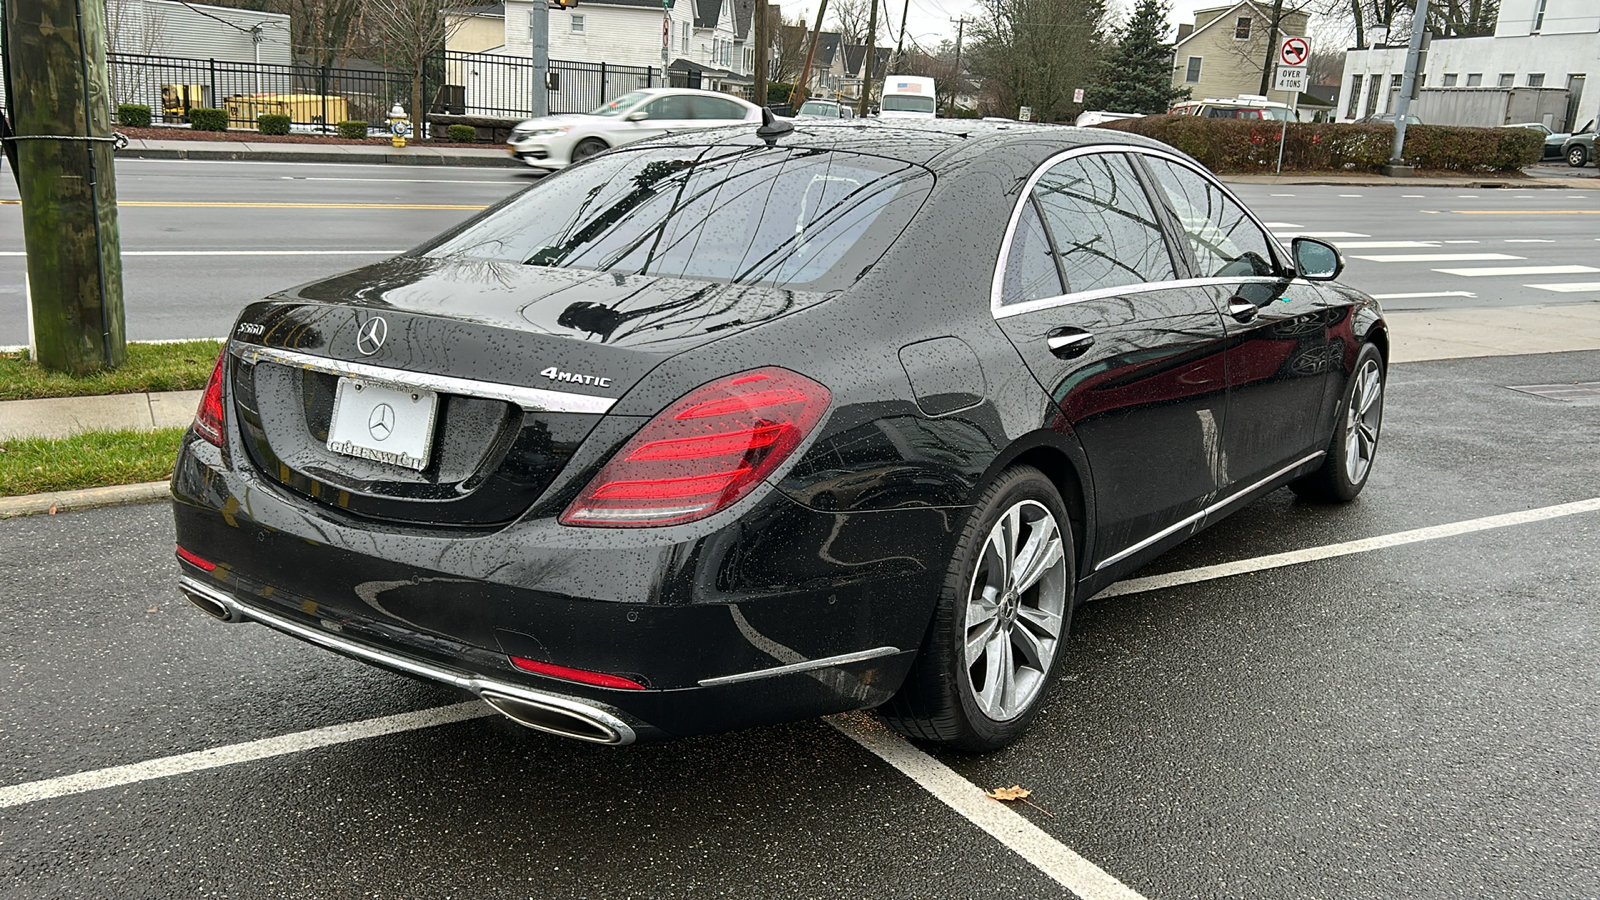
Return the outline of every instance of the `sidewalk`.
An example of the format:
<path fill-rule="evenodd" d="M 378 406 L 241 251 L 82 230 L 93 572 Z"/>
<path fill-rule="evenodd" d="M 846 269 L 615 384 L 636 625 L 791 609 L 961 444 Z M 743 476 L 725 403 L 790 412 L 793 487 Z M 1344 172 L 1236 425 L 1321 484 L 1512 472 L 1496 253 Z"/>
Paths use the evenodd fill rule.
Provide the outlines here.
<path fill-rule="evenodd" d="M 414 142 L 403 148 L 382 145 L 277 143 L 240 140 L 207 141 L 130 139 L 128 147 L 116 152 L 118 158 L 279 162 L 395 164 L 447 166 L 502 167 L 527 167 L 500 146 L 430 148 L 426 144 Z"/>
<path fill-rule="evenodd" d="M 88 431 L 145 430 L 187 426 L 194 416 L 204 391 L 143 393 L 31 400 L 0 401 L 0 441 L 21 438 L 61 438 Z"/>

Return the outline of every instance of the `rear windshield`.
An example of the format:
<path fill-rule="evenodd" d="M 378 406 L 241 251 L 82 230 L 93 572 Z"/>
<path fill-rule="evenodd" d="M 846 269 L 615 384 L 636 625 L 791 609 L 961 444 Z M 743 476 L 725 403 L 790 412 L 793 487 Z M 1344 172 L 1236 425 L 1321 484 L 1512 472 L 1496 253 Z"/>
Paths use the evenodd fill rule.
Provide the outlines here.
<path fill-rule="evenodd" d="M 931 114 L 936 112 L 934 99 L 926 96 L 913 96 L 886 94 L 881 97 L 881 109 L 885 111 L 898 111 L 927 113 Z"/>
<path fill-rule="evenodd" d="M 877 262 L 924 202 L 934 180 L 924 168 L 904 162 L 848 153 L 786 148 L 720 146 L 653 148 L 612 152 L 549 178 L 424 252 L 428 255 L 514 261 L 530 265 L 828 291 L 849 288 Z"/>

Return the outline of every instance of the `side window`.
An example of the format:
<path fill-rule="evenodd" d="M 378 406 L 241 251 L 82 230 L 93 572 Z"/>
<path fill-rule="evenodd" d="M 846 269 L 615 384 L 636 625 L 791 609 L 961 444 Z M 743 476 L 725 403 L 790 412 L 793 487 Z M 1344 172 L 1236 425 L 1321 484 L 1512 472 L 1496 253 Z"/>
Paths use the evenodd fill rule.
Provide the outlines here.
<path fill-rule="evenodd" d="M 1208 180 L 1186 167 L 1162 159 L 1150 157 L 1147 161 L 1185 231 L 1197 262 L 1197 276 L 1208 277 L 1269 276 L 1275 274 L 1270 237 L 1258 227 L 1242 208 Z"/>
<path fill-rule="evenodd" d="M 1014 231 L 1002 282 L 1001 305 L 1009 305 L 1063 294 L 1059 273 L 1055 263 L 1053 249 L 1046 234 L 1035 203 L 1030 200 L 1025 206 Z"/>
<path fill-rule="evenodd" d="M 1139 283 L 1172 280 L 1177 274 L 1152 206 L 1127 158 L 1118 152 L 1072 158 L 1053 167 L 1038 181 L 1034 194 L 1056 251 L 1067 293 Z"/>
<path fill-rule="evenodd" d="M 680 120 L 690 119 L 690 95 L 668 95 L 651 102 L 647 108 L 649 115 L 649 121 Z"/>
<path fill-rule="evenodd" d="M 694 118 L 701 120 L 743 120 L 745 112 L 743 108 L 731 101 L 716 98 L 702 97 L 693 97 Z"/>

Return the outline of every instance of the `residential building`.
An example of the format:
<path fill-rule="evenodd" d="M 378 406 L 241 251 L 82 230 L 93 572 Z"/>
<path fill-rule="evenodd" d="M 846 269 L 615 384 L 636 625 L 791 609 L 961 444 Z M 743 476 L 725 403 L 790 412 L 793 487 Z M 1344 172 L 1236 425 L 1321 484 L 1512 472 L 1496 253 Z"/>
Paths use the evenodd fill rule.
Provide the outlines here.
<path fill-rule="evenodd" d="M 1307 35 L 1308 15 L 1303 10 L 1284 8 L 1277 31 L 1272 28 L 1272 4 L 1242 0 L 1236 3 L 1196 11 L 1194 23 L 1180 25 L 1174 50 L 1173 86 L 1190 89 L 1192 98 L 1234 98 L 1244 94 L 1259 94 L 1263 67 L 1270 56 L 1276 66 L 1277 49 L 1286 37 Z M 1268 100 L 1290 102 L 1290 92 L 1267 91 Z"/>
<path fill-rule="evenodd" d="M 105 7 L 108 48 L 112 53 L 149 55 L 239 63 L 288 64 L 292 62 L 288 15 L 165 0 L 109 0 Z"/>
<path fill-rule="evenodd" d="M 1421 87 L 1487 88 L 1560 88 L 1568 91 L 1565 115 L 1551 115 L 1550 127 L 1557 131 L 1570 130 L 1600 116 L 1600 91 L 1585 92 L 1587 75 L 1600 69 L 1600 4 L 1592 0 L 1501 0 L 1493 36 L 1433 38 L 1421 76 Z M 1396 108 L 1408 48 L 1402 42 L 1348 50 L 1339 113 L 1341 122 L 1390 113 Z M 1483 122 L 1485 126 L 1507 123 Z"/>

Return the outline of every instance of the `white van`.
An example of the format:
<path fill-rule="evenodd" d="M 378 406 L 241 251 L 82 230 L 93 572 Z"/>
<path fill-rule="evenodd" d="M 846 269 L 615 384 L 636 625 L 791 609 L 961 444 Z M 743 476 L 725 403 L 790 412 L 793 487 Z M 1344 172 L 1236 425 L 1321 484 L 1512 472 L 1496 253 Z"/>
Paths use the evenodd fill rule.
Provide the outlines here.
<path fill-rule="evenodd" d="M 889 76 L 884 82 L 880 104 L 880 117 L 885 119 L 898 118 L 931 119 L 936 118 L 937 102 L 933 78 L 914 76 Z"/>

